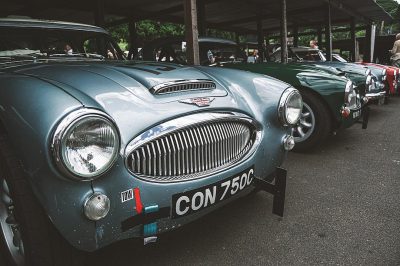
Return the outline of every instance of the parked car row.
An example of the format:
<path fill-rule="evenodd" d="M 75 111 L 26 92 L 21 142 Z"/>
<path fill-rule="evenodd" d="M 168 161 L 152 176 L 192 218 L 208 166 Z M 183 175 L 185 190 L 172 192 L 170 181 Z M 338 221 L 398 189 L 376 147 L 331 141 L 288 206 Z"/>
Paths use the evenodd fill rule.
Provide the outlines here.
<path fill-rule="evenodd" d="M 332 133 L 361 121 L 366 129 L 368 122 L 368 104 L 372 92 L 385 90 L 379 84 L 387 80 L 388 71 L 369 70 L 369 66 L 326 63 L 295 62 L 288 64 L 269 62 L 254 64 L 243 63 L 235 42 L 209 38 L 200 40 L 200 49 L 203 66 L 186 66 L 185 49 L 181 39 L 164 40 L 160 46 L 142 48 L 144 61 L 125 61 L 122 51 L 105 30 L 90 25 L 23 19 L 0 19 L 0 236 L 9 261 L 17 265 L 77 265 L 84 260 L 84 252 L 90 252 L 127 238 L 143 238 L 145 244 L 155 241 L 160 233 L 175 229 L 253 191 L 265 191 L 273 194 L 273 213 L 282 216 L 284 211 L 286 172 L 281 166 L 288 152 L 294 148 L 300 151 L 309 151 L 319 145 Z"/>

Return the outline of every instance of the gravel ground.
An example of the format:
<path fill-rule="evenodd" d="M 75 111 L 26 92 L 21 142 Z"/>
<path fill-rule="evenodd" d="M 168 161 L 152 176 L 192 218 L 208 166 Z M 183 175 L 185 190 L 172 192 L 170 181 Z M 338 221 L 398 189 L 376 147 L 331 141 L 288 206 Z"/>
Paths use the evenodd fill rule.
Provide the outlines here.
<path fill-rule="evenodd" d="M 158 243 L 144 247 L 131 240 L 121 242 L 93 254 L 92 265 L 100 266 L 105 265 L 319 265 L 323 264 L 348 265 L 400 265 L 400 96 L 392 99 L 389 105 L 372 107 L 368 130 L 361 130 L 361 125 L 357 125 L 334 136 L 322 147 L 312 153 L 304 154 L 290 153 L 284 166 L 289 170 L 285 215 L 282 219 L 271 213 L 272 197 L 262 192 L 235 202 L 203 218 L 176 231 L 162 235 Z"/>

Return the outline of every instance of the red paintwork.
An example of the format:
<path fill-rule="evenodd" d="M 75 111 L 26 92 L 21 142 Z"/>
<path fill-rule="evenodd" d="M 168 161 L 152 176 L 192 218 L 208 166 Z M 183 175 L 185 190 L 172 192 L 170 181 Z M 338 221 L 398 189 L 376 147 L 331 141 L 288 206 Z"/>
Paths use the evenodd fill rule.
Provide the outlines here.
<path fill-rule="evenodd" d="M 358 62 L 359 64 L 366 65 L 366 66 L 371 65 L 384 69 L 386 69 L 387 78 L 387 82 L 389 86 L 390 95 L 391 94 L 395 94 L 398 86 L 397 81 L 394 74 L 396 70 L 398 75 L 400 74 L 400 69 L 396 67 L 377 64 L 371 63 L 362 62 Z"/>

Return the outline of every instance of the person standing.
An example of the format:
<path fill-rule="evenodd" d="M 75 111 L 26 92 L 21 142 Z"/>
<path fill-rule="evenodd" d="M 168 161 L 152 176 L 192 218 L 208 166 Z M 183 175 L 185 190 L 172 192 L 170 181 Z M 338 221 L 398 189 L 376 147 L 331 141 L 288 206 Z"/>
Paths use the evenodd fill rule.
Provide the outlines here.
<path fill-rule="evenodd" d="M 400 67 L 400 33 L 396 35 L 396 39 L 393 47 L 391 51 L 390 49 L 391 55 L 391 56 L 390 60 L 392 65 L 398 67 Z"/>

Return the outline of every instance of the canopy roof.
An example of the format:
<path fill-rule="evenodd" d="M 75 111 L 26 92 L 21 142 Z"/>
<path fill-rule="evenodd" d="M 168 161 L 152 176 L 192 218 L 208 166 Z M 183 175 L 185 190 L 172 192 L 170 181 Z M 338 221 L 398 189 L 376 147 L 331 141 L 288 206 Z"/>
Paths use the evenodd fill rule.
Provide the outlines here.
<path fill-rule="evenodd" d="M 51 0 L 4 0 L 0 12 L 0 16 L 18 15 L 29 16 L 35 18 L 54 19 L 94 24 L 94 12 L 98 7 L 98 3 L 104 3 L 105 9 L 106 21 L 113 19 L 118 23 L 126 22 L 130 20 L 136 20 L 149 19 L 179 23 L 184 22 L 183 0 L 112 0 L 86 1 L 71 0 L 67 1 Z M 257 28 L 256 21 L 262 19 L 263 29 L 268 32 L 274 32 L 279 31 L 281 17 L 280 12 L 281 1 L 277 0 L 197 0 L 205 5 L 204 9 L 206 25 L 210 28 L 215 28 L 243 33 L 256 33 Z M 389 22 L 393 19 L 373 0 L 330 0 L 331 6 L 332 23 L 337 24 L 348 23 L 352 17 L 359 23 L 369 23 L 373 21 L 384 21 Z M 322 25 L 326 21 L 327 4 L 329 0 L 309 0 L 305 1 L 295 0 L 287 0 L 287 16 L 289 28 L 295 25 L 299 27 L 306 27 Z"/>

